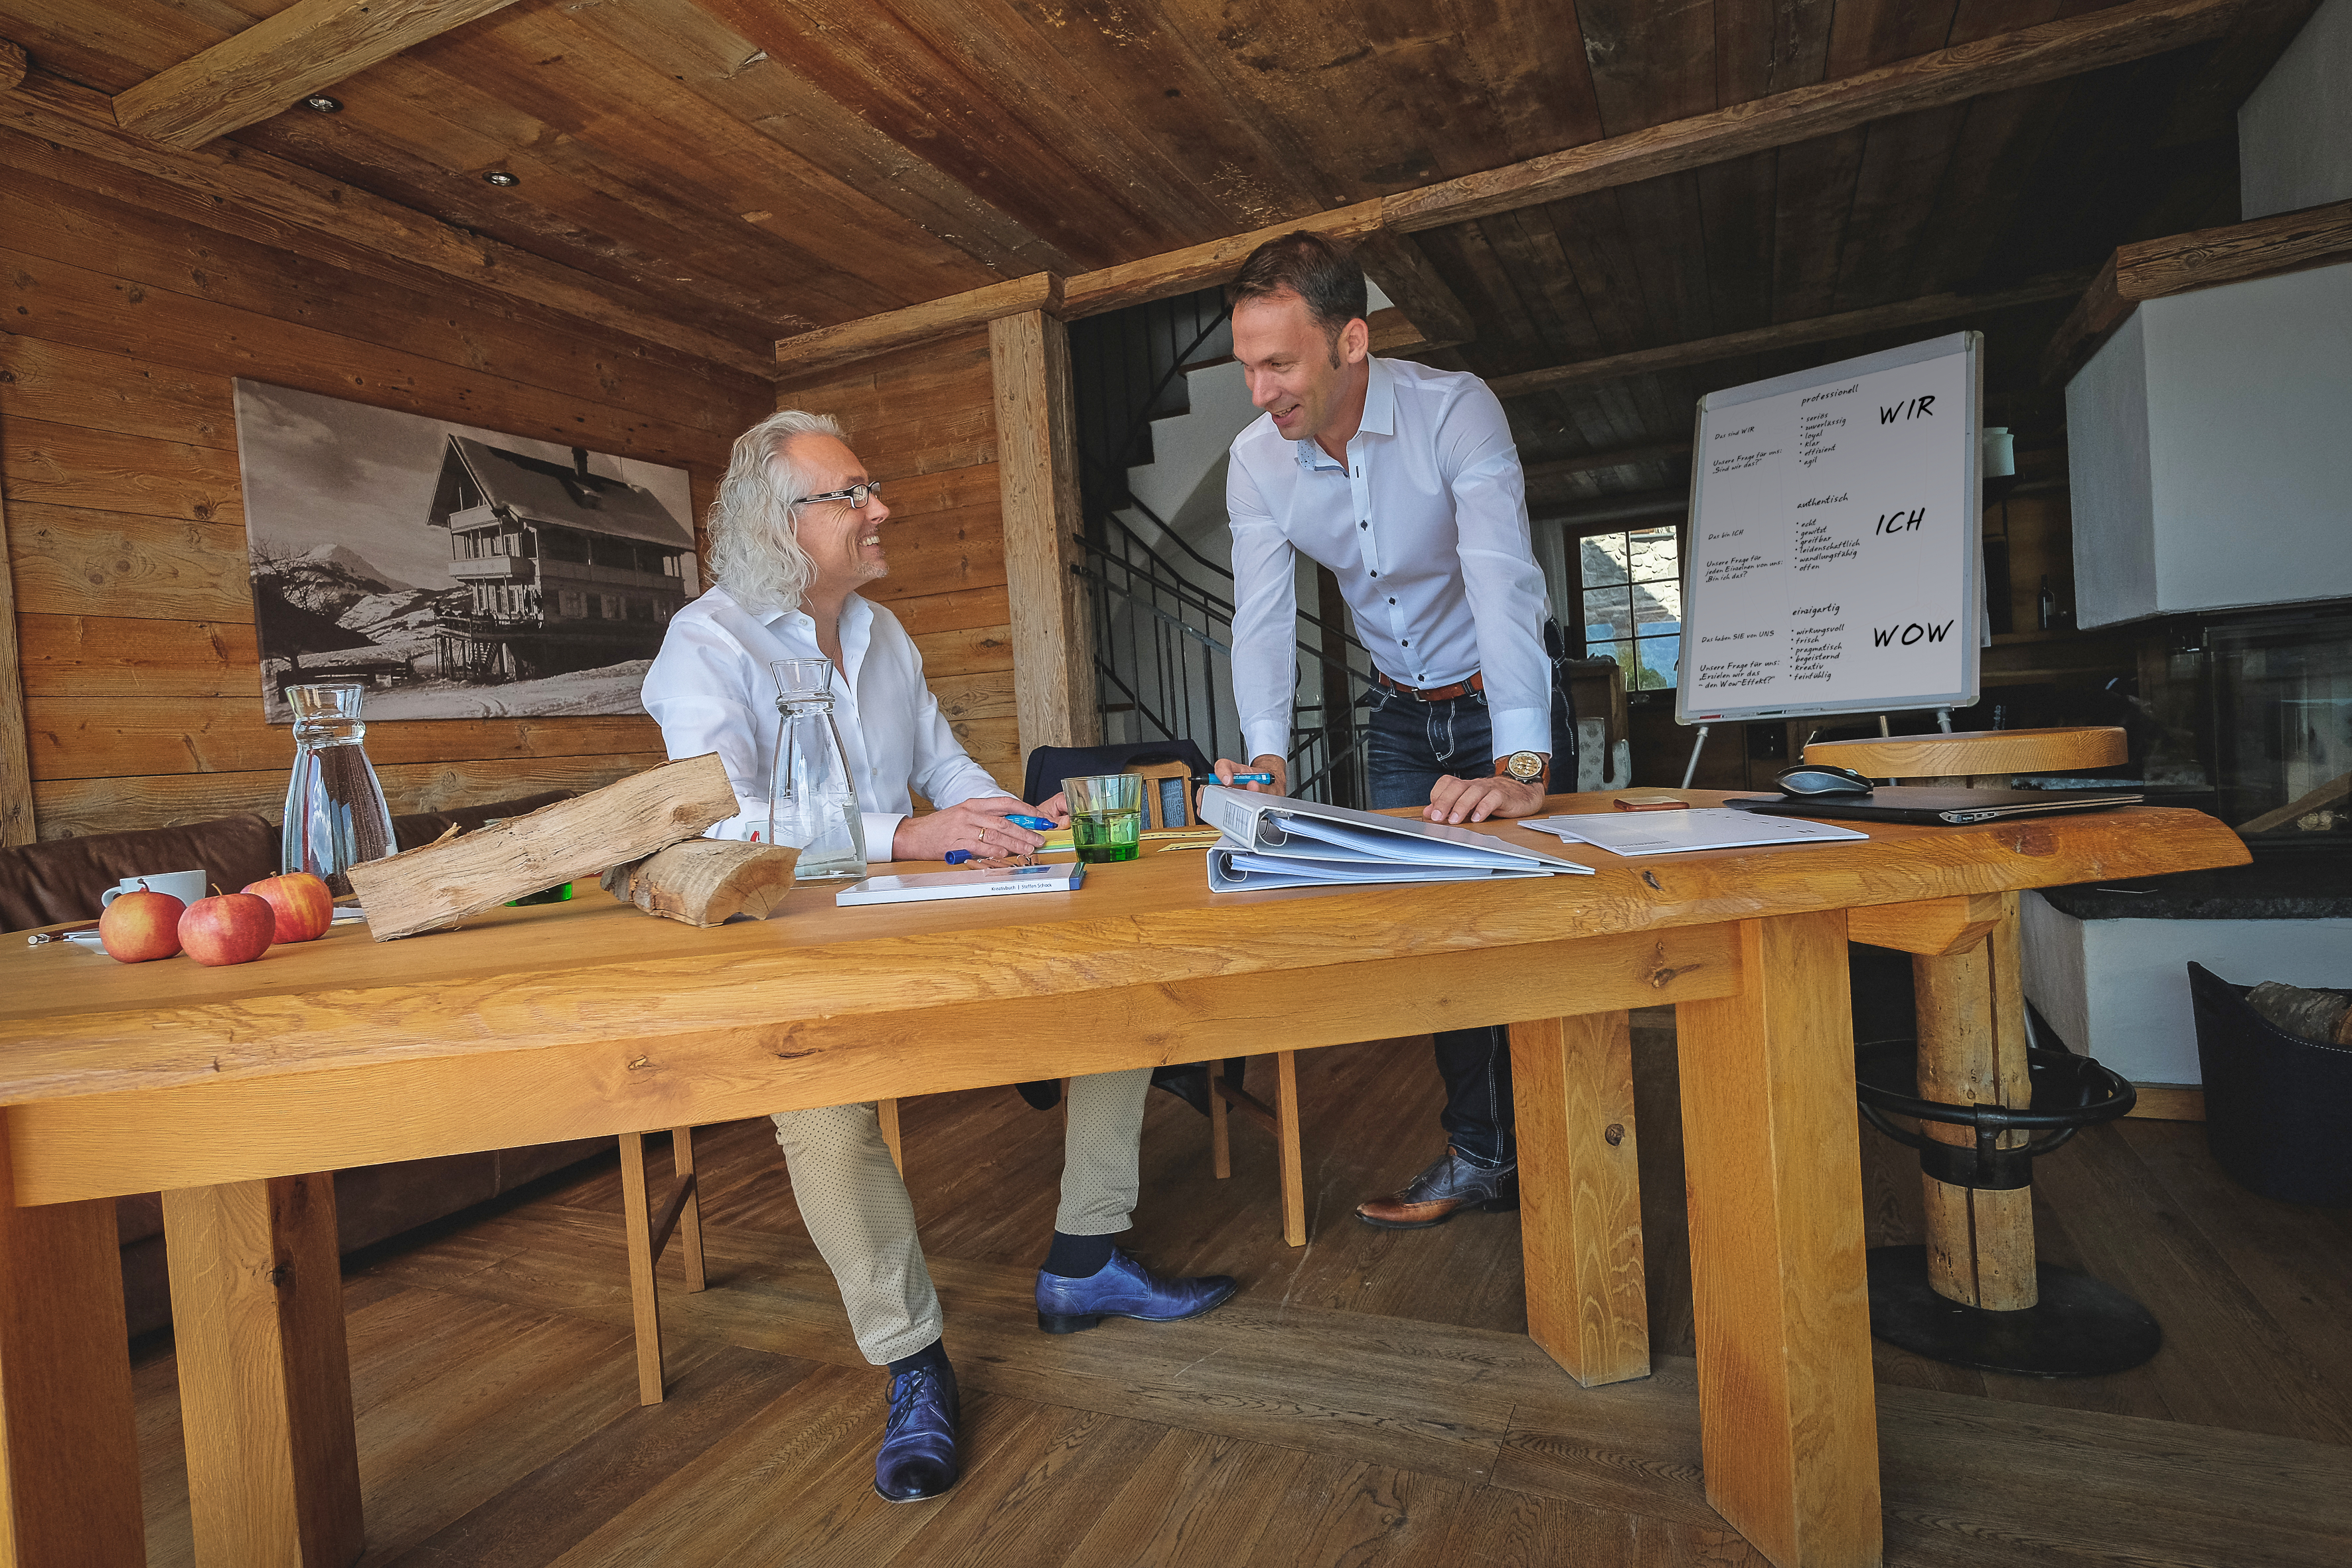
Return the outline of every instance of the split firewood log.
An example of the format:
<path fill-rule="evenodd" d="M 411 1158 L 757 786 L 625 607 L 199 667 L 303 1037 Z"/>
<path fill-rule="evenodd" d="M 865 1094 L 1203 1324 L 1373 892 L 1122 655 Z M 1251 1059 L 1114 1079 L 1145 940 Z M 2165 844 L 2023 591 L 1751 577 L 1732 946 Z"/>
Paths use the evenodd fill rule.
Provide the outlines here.
<path fill-rule="evenodd" d="M 601 884 L 617 898 L 652 914 L 700 927 L 717 926 L 738 914 L 765 919 L 792 889 L 799 850 L 791 847 L 709 839 L 695 839 L 671 846 L 647 858 L 605 870 Z"/>

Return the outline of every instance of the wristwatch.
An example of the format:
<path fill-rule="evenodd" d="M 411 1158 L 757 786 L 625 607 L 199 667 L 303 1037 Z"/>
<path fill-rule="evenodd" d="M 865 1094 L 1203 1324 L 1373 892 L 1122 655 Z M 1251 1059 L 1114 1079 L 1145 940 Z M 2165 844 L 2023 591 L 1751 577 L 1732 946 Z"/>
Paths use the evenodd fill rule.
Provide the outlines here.
<path fill-rule="evenodd" d="M 1541 784 L 1548 782 L 1549 758 L 1546 754 L 1529 751 L 1520 751 L 1496 760 L 1496 772 L 1497 775 L 1510 777 L 1521 783 Z"/>

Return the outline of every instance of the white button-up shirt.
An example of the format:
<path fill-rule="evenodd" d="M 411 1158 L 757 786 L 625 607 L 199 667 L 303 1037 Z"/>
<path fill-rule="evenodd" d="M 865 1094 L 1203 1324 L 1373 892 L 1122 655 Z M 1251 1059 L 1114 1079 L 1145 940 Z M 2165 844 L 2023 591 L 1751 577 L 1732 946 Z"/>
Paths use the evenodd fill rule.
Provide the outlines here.
<path fill-rule="evenodd" d="M 1333 571 L 1374 665 L 1400 683 L 1423 688 L 1450 685 L 1483 670 L 1496 754 L 1551 751 L 1549 666 L 1541 641 L 1549 604 L 1541 570 L 1533 557 L 1520 464 L 1500 402 L 1478 377 L 1372 357 L 1362 422 L 1338 463 L 1311 440 L 1287 441 L 1263 414 L 1233 442 L 1226 485 L 1236 589 L 1233 659 L 1237 708 L 1248 754 L 1288 754 L 1297 659 L 1294 550 Z"/>
<path fill-rule="evenodd" d="M 768 828 L 770 773 L 781 722 L 770 661 L 821 658 L 813 618 L 800 609 L 755 614 L 716 585 L 676 614 L 642 686 L 643 705 L 659 724 L 671 760 L 719 752 L 737 796 L 740 815 L 708 828 L 706 837 L 740 840 Z M 919 651 L 893 615 L 852 593 L 844 603 L 839 627 L 843 667 L 834 672 L 835 716 L 861 809 L 868 861 L 888 861 L 895 830 L 913 810 L 910 786 L 940 807 L 1007 793 L 961 748 L 924 681 Z"/>

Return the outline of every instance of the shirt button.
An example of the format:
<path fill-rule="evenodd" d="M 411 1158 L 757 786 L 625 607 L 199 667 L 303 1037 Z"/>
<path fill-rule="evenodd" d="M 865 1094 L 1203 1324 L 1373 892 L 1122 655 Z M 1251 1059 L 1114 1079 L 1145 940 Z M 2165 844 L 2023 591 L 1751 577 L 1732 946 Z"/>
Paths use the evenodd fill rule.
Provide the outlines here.
<path fill-rule="evenodd" d="M 1360 521 L 1360 529 L 1368 529 L 1369 523 L 1368 520 Z"/>
<path fill-rule="evenodd" d="M 1397 602 L 1396 598 L 1392 596 L 1389 597 L 1387 602 L 1392 605 L 1396 604 Z"/>
<path fill-rule="evenodd" d="M 1402 647 L 1410 647 L 1410 639 L 1402 639 Z"/>

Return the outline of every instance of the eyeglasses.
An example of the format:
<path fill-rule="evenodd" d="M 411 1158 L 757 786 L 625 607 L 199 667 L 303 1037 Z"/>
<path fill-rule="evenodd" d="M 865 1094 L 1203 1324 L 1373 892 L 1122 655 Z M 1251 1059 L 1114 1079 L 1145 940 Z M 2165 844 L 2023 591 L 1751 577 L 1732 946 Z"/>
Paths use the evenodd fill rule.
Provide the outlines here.
<path fill-rule="evenodd" d="M 808 496 L 794 504 L 803 505 L 817 502 L 837 500 L 845 501 L 853 510 L 863 510 L 870 498 L 879 498 L 881 490 L 880 481 L 869 481 L 838 490 Z"/>

